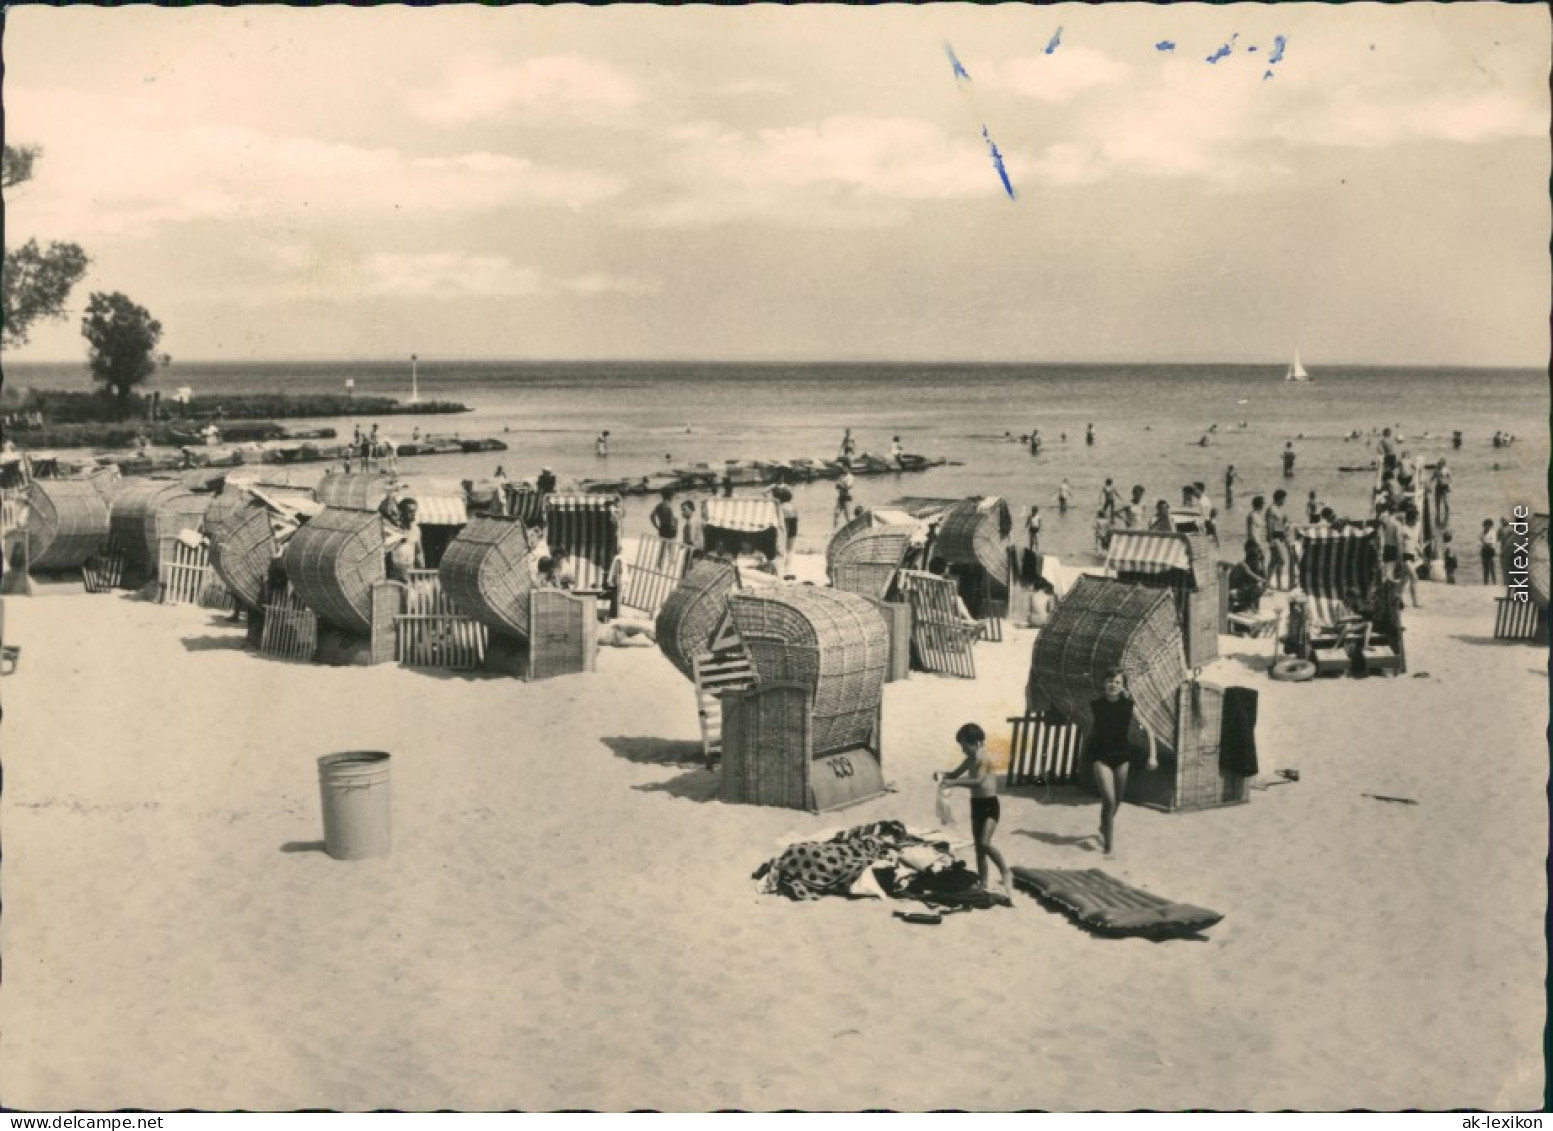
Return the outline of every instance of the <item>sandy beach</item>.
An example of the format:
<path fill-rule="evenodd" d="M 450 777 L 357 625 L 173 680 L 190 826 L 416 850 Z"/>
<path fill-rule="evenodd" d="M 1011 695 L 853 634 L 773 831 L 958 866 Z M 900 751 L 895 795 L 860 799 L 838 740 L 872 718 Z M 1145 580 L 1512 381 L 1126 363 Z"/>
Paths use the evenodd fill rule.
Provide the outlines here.
<path fill-rule="evenodd" d="M 1206 679 L 1260 691 L 1259 777 L 1248 804 L 1182 815 L 1126 806 L 1112 859 L 1096 851 L 1094 797 L 1068 789 L 1008 791 L 998 840 L 1012 865 L 1105 869 L 1142 888 L 1224 913 L 1203 941 L 1096 938 L 1021 892 L 1012 905 L 910 926 L 878 900 L 795 902 L 758 893 L 750 872 L 790 842 L 889 817 L 919 832 L 935 827 L 931 773 L 955 764 L 954 729 L 976 719 L 997 739 L 1021 710 L 1034 629 L 977 646 L 974 683 L 918 673 L 884 688 L 886 796 L 827 815 L 721 803 L 715 773 L 702 768 L 692 689 L 656 649 L 601 649 L 597 672 L 543 682 L 276 662 L 242 649 L 242 630 L 218 613 L 52 583 L 6 603 L 6 643 L 22 646 L 19 669 L 3 681 L 5 1026 L 0 1095 L 15 1109 L 821 1109 L 1540 1108 L 1544 1091 L 1547 650 L 1491 638 L 1494 589 L 1428 584 L 1407 619 L 1409 676 L 1284 684 L 1266 678 L 1270 641 L 1226 637 Z M 393 855 L 346 864 L 323 854 L 316 758 L 358 748 L 392 752 Z M 798 571 L 815 577 L 823 559 L 801 554 Z M 969 837 L 963 807 L 949 836 Z"/>

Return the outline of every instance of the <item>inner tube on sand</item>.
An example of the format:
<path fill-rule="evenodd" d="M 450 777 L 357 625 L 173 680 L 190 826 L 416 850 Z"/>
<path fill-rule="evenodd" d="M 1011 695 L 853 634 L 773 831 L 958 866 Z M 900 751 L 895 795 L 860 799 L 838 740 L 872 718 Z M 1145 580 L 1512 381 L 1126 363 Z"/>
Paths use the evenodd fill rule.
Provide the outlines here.
<path fill-rule="evenodd" d="M 1316 673 L 1316 666 L 1312 661 L 1294 658 L 1287 658 L 1276 661 L 1270 672 L 1270 678 L 1281 681 L 1300 682 L 1312 680 Z"/>

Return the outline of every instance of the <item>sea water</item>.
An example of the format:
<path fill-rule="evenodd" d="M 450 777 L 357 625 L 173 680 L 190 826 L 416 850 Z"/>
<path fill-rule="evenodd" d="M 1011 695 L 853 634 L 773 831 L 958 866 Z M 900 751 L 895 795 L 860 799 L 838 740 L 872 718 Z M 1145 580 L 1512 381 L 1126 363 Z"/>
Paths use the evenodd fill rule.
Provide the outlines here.
<path fill-rule="evenodd" d="M 406 477 L 488 480 L 499 465 L 513 482 L 532 477 L 548 465 L 564 480 L 633 478 L 701 462 L 836 458 L 844 429 L 851 428 L 858 451 L 886 455 L 896 435 L 907 452 L 949 459 L 950 465 L 924 472 L 859 478 L 854 503 L 883 507 L 899 499 L 1002 495 L 1021 526 L 1031 504 L 1042 507 L 1044 550 L 1079 564 L 1092 560 L 1094 518 L 1103 481 L 1111 476 L 1125 499 L 1140 484 L 1149 513 L 1159 498 L 1179 506 L 1183 484 L 1203 480 L 1221 511 L 1222 557 L 1236 556 L 1251 495 L 1288 489 L 1290 516 L 1302 521 L 1308 491 L 1343 515 L 1366 515 L 1374 474 L 1341 471 L 1375 459 L 1374 429 L 1401 425 L 1403 448 L 1432 461 L 1447 456 L 1453 471 L 1453 529 L 1465 581 L 1476 577 L 1476 538 L 1483 518 L 1503 516 L 1517 503 L 1547 511 L 1549 384 L 1546 372 L 1530 370 L 1380 368 L 1312 365 L 1313 382 L 1286 382 L 1282 365 L 812 364 L 438 361 L 423 358 L 414 372 L 419 398 L 463 402 L 471 413 L 281 422 L 292 427 L 334 426 L 342 440 L 374 424 L 398 442 L 420 433 L 500 438 L 509 451 L 407 458 L 399 468 Z M 219 398 L 223 392 L 342 393 L 410 400 L 412 367 L 405 361 L 180 363 L 155 381 L 165 400 L 177 386 Z M 821 550 L 833 524 L 834 484 L 821 481 L 794 489 L 801 516 L 800 549 Z M 5 376 L 15 387 L 90 388 L 83 365 L 10 365 Z M 626 534 L 644 532 L 651 497 L 626 500 Z M 300 482 L 317 481 L 322 464 L 266 469 Z M 1225 506 L 1224 477 L 1231 464 L 1241 477 L 1233 510 Z M 1057 485 L 1066 477 L 1074 502 L 1067 516 L 1057 514 Z M 1295 475 L 1285 480 L 1279 456 L 1288 440 L 1297 452 Z M 1035 429 L 1043 439 L 1038 456 L 1018 439 Z M 595 437 L 609 429 L 609 456 L 595 456 Z M 1493 448 L 1495 431 L 1516 434 L 1513 446 Z M 1451 449 L 1453 429 L 1465 435 L 1461 451 Z"/>

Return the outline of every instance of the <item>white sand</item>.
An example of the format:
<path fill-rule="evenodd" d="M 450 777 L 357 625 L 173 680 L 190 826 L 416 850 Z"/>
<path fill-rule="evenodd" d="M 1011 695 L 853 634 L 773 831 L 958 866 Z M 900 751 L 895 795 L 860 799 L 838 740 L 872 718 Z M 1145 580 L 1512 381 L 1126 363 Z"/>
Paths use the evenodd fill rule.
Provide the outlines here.
<path fill-rule="evenodd" d="M 1012 908 L 952 916 L 936 927 L 902 924 L 881 902 L 794 902 L 756 894 L 749 873 L 785 843 L 882 817 L 933 826 L 932 770 L 954 764 L 953 730 L 973 718 L 998 734 L 1021 708 L 1032 631 L 978 649 L 975 683 L 919 674 L 885 689 L 886 774 L 899 791 L 837 815 L 726 805 L 702 768 L 691 688 L 656 650 L 601 650 L 598 673 L 542 682 L 280 663 L 248 652 L 220 614 L 53 586 L 8 604 L 7 642 L 23 646 L 20 670 L 4 680 L 3 1048 L 0 1093 L 9 1108 L 667 1108 L 1533 1108 L 1541 1105 L 1547 780 L 1546 650 L 1491 640 L 1491 590 L 1430 585 L 1408 623 L 1412 677 L 1273 685 L 1259 669 L 1268 642 L 1231 640 L 1208 677 L 1259 689 L 1262 768 L 1298 767 L 1302 781 L 1253 791 L 1250 804 L 1187 815 L 1127 807 L 1109 871 L 1155 892 L 1225 913 L 1206 941 L 1102 940 L 1019 893 Z M 392 751 L 394 852 L 388 859 L 343 863 L 322 854 L 316 757 L 349 748 Z M 1094 867 L 1095 803 L 1029 789 L 1009 797 L 998 839 L 1012 864 Z M 1415 798 L 1413 806 L 1366 799 L 1365 792 Z"/>

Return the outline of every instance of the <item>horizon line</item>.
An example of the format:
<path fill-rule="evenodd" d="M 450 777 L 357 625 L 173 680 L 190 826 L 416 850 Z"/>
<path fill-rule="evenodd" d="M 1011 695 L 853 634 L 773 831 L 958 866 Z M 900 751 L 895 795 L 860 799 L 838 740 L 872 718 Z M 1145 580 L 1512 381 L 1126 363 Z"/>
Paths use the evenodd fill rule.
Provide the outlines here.
<path fill-rule="evenodd" d="M 1012 365 L 1093 367 L 1119 365 L 1170 367 L 1287 367 L 1285 360 L 1147 360 L 1135 358 L 1093 359 L 1049 359 L 1013 358 L 989 359 L 854 357 L 760 357 L 738 356 L 679 357 L 517 357 L 504 355 L 416 356 L 417 365 L 495 363 L 519 365 L 759 365 L 906 366 L 910 365 L 987 367 Z M 411 364 L 409 355 L 315 355 L 241 358 L 203 357 L 175 360 L 166 372 L 175 372 L 179 366 L 273 364 Z M 1422 362 L 1318 361 L 1313 364 L 1319 368 L 1370 369 L 1521 369 L 1541 371 L 1553 369 L 1553 358 L 1542 363 Z M 0 350 L 0 365 L 77 365 L 88 368 L 86 358 L 6 359 Z"/>

